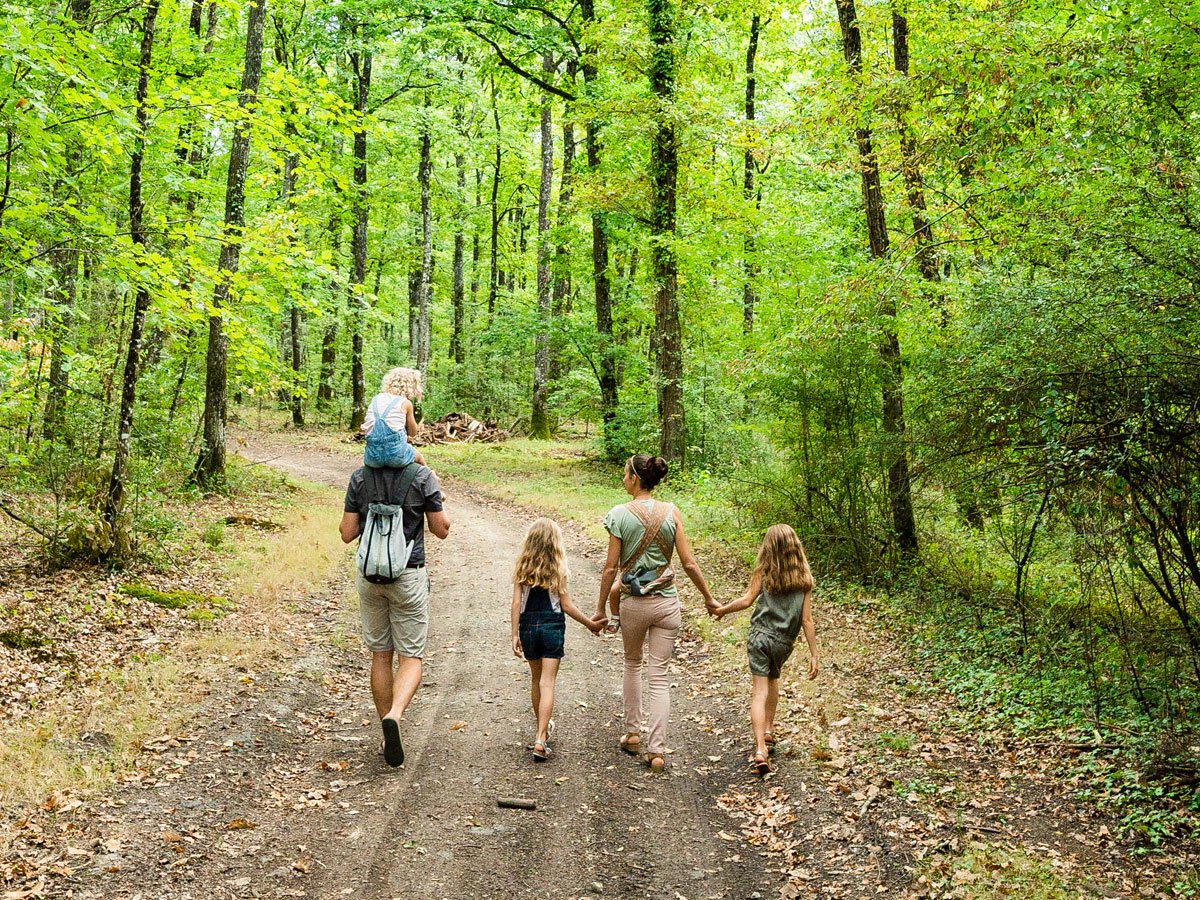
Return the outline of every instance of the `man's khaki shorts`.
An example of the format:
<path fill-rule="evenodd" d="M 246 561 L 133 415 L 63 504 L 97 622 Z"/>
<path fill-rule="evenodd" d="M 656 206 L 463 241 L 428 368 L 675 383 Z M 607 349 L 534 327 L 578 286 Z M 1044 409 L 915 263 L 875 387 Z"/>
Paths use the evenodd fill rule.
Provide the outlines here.
<path fill-rule="evenodd" d="M 394 651 L 403 657 L 423 658 L 426 643 L 429 618 L 429 583 L 427 569 L 423 568 L 406 569 L 397 580 L 389 584 L 374 584 L 365 580 L 360 573 L 357 577 L 361 624 L 364 644 L 372 652 Z"/>

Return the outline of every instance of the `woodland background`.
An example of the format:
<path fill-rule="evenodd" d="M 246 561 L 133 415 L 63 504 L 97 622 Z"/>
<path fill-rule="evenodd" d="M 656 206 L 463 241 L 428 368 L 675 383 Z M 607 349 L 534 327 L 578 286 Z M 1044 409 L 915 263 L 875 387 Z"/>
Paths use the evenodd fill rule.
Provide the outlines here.
<path fill-rule="evenodd" d="M 676 466 L 675 484 L 701 502 L 732 510 L 725 537 L 744 548 L 774 520 L 799 527 L 822 579 L 856 580 L 885 594 L 939 679 L 1020 728 L 1060 730 L 1083 751 L 1128 750 L 1130 767 L 1107 768 L 1097 796 L 1152 797 L 1172 814 L 1131 813 L 1126 823 L 1150 847 L 1191 832 L 1197 800 L 1200 604 L 1200 194 L 1200 5 L 1195 0 L 779 3 L 429 0 L 4 3 L 0 15 L 0 508 L 41 536 L 50 564 L 93 558 L 112 564 L 154 550 L 144 539 L 176 527 L 161 501 L 225 487 L 225 427 L 234 415 L 281 407 L 295 424 L 356 427 L 384 369 L 410 363 L 426 372 L 425 418 L 460 409 L 536 438 L 584 432 L 599 461 L 657 449 Z"/>

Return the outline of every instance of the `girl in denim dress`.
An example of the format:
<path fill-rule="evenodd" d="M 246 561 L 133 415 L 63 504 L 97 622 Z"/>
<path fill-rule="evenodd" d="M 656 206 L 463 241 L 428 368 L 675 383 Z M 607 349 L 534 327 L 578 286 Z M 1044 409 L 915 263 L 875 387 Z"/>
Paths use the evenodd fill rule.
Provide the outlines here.
<path fill-rule="evenodd" d="M 536 736 L 531 749 L 536 760 L 545 762 L 551 755 L 550 736 L 553 730 L 552 716 L 557 673 L 564 653 L 565 633 L 565 615 L 569 615 L 596 634 L 604 626 L 604 618 L 589 619 L 572 603 L 567 588 L 569 574 L 562 533 L 558 525 L 548 518 L 539 518 L 530 526 L 514 568 L 511 616 L 513 654 L 528 661 L 531 677 L 531 703 L 536 722 Z"/>

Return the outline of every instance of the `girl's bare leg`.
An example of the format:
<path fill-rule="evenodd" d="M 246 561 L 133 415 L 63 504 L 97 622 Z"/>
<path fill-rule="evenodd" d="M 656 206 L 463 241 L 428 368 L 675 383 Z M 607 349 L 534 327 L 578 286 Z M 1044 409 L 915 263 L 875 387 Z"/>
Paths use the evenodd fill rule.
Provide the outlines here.
<path fill-rule="evenodd" d="M 543 666 L 543 660 L 538 659 L 536 660 L 527 660 L 530 669 L 531 677 L 531 701 L 532 709 L 535 719 L 535 723 L 538 720 L 541 703 L 541 682 Z"/>
<path fill-rule="evenodd" d="M 560 663 L 559 659 L 547 658 L 540 661 L 540 670 L 538 692 L 538 705 L 536 710 L 537 720 L 537 740 L 545 742 L 548 738 L 548 726 L 553 712 L 556 678 Z"/>
<path fill-rule="evenodd" d="M 768 751 L 766 744 L 768 696 L 770 692 L 770 685 L 773 680 L 764 676 L 752 675 L 751 720 L 752 730 L 756 748 L 756 752 L 766 757 Z M 777 684 L 775 692 L 777 698 Z"/>
<path fill-rule="evenodd" d="M 779 699 L 779 678 L 768 679 L 768 687 L 765 708 L 765 733 L 774 734 L 775 730 L 776 713 Z"/>

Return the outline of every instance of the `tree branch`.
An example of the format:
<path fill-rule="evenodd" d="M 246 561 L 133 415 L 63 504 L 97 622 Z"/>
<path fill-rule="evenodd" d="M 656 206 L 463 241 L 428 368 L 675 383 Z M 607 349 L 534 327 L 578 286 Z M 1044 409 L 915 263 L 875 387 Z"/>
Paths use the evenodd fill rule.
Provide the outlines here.
<path fill-rule="evenodd" d="M 469 26 L 465 26 L 467 31 L 492 47 L 502 65 L 549 93 L 571 102 L 577 100 L 574 95 L 557 87 L 534 74 L 524 69 L 506 55 L 498 43 L 483 33 Z"/>

